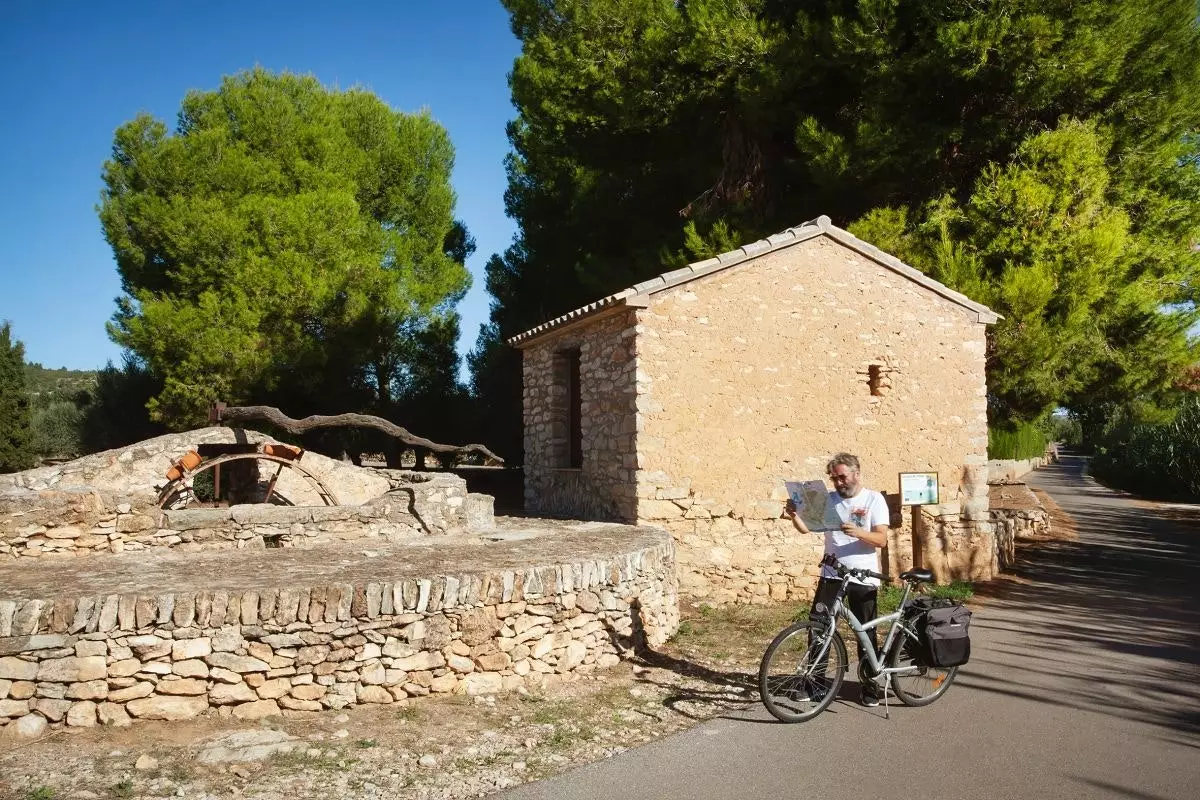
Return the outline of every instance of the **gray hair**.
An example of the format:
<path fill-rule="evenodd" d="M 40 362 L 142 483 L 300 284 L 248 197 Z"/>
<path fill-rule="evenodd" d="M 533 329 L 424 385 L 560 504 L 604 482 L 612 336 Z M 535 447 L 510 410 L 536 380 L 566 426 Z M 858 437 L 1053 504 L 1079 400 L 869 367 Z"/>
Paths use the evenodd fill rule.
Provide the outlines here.
<path fill-rule="evenodd" d="M 828 462 L 826 466 L 826 472 L 831 475 L 836 467 L 840 465 L 846 466 L 855 472 L 860 472 L 860 462 L 857 456 L 845 452 L 841 452 L 834 455 Z"/>

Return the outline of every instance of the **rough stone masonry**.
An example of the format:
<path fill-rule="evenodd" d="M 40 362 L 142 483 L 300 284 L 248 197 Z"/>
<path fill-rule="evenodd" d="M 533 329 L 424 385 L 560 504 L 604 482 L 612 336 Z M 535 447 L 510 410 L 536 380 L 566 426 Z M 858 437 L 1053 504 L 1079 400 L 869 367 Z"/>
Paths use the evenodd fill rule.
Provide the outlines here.
<path fill-rule="evenodd" d="M 268 550 L 252 563 L 234 551 L 77 560 L 70 568 L 54 561 L 41 568 L 0 566 L 0 724 L 3 738 L 37 737 L 48 728 L 128 724 L 137 719 L 177 720 L 213 713 L 248 719 L 392 702 L 433 693 L 484 694 L 540 684 L 612 664 L 640 644 L 659 645 L 678 628 L 678 612 L 673 543 L 663 532 L 652 528 L 574 523 L 533 523 L 523 520 L 504 525 L 488 536 L 446 536 L 432 546 L 389 544 L 365 553 L 351 542 L 315 550 Z"/>

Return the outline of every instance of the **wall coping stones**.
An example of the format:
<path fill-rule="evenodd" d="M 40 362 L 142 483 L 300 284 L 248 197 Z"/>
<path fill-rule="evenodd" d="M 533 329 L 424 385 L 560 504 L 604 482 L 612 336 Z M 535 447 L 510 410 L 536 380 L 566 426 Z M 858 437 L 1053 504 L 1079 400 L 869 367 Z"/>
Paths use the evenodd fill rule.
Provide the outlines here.
<path fill-rule="evenodd" d="M 210 603 L 229 602 L 229 597 L 251 590 L 283 591 L 336 584 L 365 587 L 369 584 L 410 581 L 418 598 L 436 587 L 444 593 L 447 573 L 462 587 L 462 576 L 474 576 L 470 588 L 485 575 L 509 572 L 529 575 L 531 583 L 562 580 L 563 566 L 588 561 L 618 560 L 631 552 L 673 546 L 669 534 L 659 528 L 606 523 L 499 518 L 496 533 L 423 537 L 399 543 L 370 540 L 331 544 L 315 550 L 283 549 L 257 551 L 249 558 L 244 551 L 227 550 L 181 553 L 170 551 L 115 555 L 100 559 L 0 562 L 0 603 L 14 603 L 13 619 L 34 616 L 33 602 L 40 602 L 36 617 L 60 617 L 64 627 L 74 627 L 83 615 L 91 633 L 103 622 L 116 628 L 119 595 L 154 601 L 161 612 L 164 596 L 174 596 L 172 618 L 181 623 L 181 598 L 192 597 L 201 592 L 211 597 Z M 77 599 L 70 614 L 48 608 L 67 598 Z M 30 635 L 37 631 L 11 631 L 13 636 Z M 574 581 L 574 573 L 567 569 L 568 580 Z M 112 620 L 104 611 L 112 605 Z M 80 614 L 90 604 L 91 614 Z"/>

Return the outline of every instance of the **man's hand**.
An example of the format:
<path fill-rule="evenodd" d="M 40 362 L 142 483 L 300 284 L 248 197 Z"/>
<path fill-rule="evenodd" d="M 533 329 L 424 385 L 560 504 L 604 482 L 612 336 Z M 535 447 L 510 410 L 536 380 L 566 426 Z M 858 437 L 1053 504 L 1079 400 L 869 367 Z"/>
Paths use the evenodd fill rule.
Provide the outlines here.
<path fill-rule="evenodd" d="M 887 536 L 889 532 L 888 526 L 884 525 L 880 525 L 871 530 L 868 530 L 850 523 L 844 523 L 841 527 L 842 532 L 859 540 L 867 543 L 876 548 L 881 548 L 887 545 Z"/>
<path fill-rule="evenodd" d="M 857 539 L 862 539 L 867 534 L 867 530 L 848 522 L 842 524 L 841 528 L 842 532 Z"/>
<path fill-rule="evenodd" d="M 797 510 L 793 501 L 789 499 L 785 502 L 784 515 L 790 519 L 798 531 L 807 534 L 811 532 L 805 525 L 797 513 Z"/>

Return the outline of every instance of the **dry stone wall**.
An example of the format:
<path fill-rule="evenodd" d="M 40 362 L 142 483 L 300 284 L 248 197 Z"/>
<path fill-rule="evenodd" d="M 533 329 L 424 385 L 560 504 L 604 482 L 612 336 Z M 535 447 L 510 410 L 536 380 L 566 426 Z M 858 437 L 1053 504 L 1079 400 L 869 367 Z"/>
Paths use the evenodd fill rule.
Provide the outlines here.
<path fill-rule="evenodd" d="M 1025 483 L 997 483 L 990 487 L 990 513 L 996 535 L 998 560 L 1002 568 L 1011 567 L 1015 562 L 1015 548 L 1017 540 L 1042 538 L 1050 533 L 1050 521 L 1048 512 Z"/>
<path fill-rule="evenodd" d="M 32 590 L 0 595 L 0 680 L 0 727 L 8 737 L 38 736 L 49 727 L 128 724 L 137 719 L 179 720 L 209 713 L 251 719 L 367 704 L 384 704 L 432 693 L 483 694 L 539 685 L 613 664 L 640 642 L 659 646 L 679 625 L 672 542 L 663 533 L 642 528 L 614 534 L 629 547 L 619 554 L 588 556 L 525 568 L 499 568 L 387 580 L 370 580 L 238 590 L 111 593 L 73 597 L 29 596 Z M 391 562 L 384 559 L 377 568 L 382 576 Z M 570 543 L 580 553 L 586 537 Z"/>
<path fill-rule="evenodd" d="M 637 399 L 635 395 L 636 364 L 634 360 L 633 311 L 625 311 L 567 331 L 546 344 L 529 347 L 524 354 L 524 388 L 525 510 L 535 513 L 589 519 L 632 521 L 637 517 L 634 488 Z M 580 467 L 572 468 L 566 460 L 569 419 L 567 377 L 557 360 L 574 351 L 579 352 L 582 459 Z"/>
<path fill-rule="evenodd" d="M 0 502 L 15 502 L 50 490 L 66 495 L 97 495 L 108 509 L 126 503 L 135 509 L 153 508 L 157 503 L 158 488 L 166 483 L 165 474 L 177 458 L 202 444 L 258 444 L 275 440 L 256 431 L 217 427 L 210 427 L 177 434 L 163 435 L 125 447 L 93 454 L 65 463 L 16 473 L 0 474 Z M 385 493 L 390 487 L 387 477 L 374 470 L 366 469 L 307 451 L 302 458 L 303 465 L 331 490 L 340 505 L 361 505 Z M 322 505 L 323 501 L 306 480 L 288 468 L 280 473 L 276 490 L 294 505 Z"/>
<path fill-rule="evenodd" d="M 19 478 L 24 485 L 0 490 L 0 561 L 15 558 L 64 558 L 166 547 L 191 552 L 210 549 L 259 549 L 267 547 L 311 547 L 327 541 L 354 539 L 393 539 L 488 529 L 494 522 L 491 496 L 467 492 L 465 481 L 453 474 L 355 468 L 361 475 L 339 467 L 339 474 L 350 475 L 379 493 L 357 506 L 325 506 L 318 498 L 313 506 L 250 504 L 221 508 L 160 510 L 129 484 L 116 488 L 112 480 L 105 486 L 112 494 L 93 487 L 70 487 L 56 481 L 55 488 L 36 488 L 45 476 L 32 481 L 27 472 L 1 478 Z M 360 492 L 345 492 L 346 496 L 361 496 Z M 311 454 L 304 454 L 306 467 Z"/>

